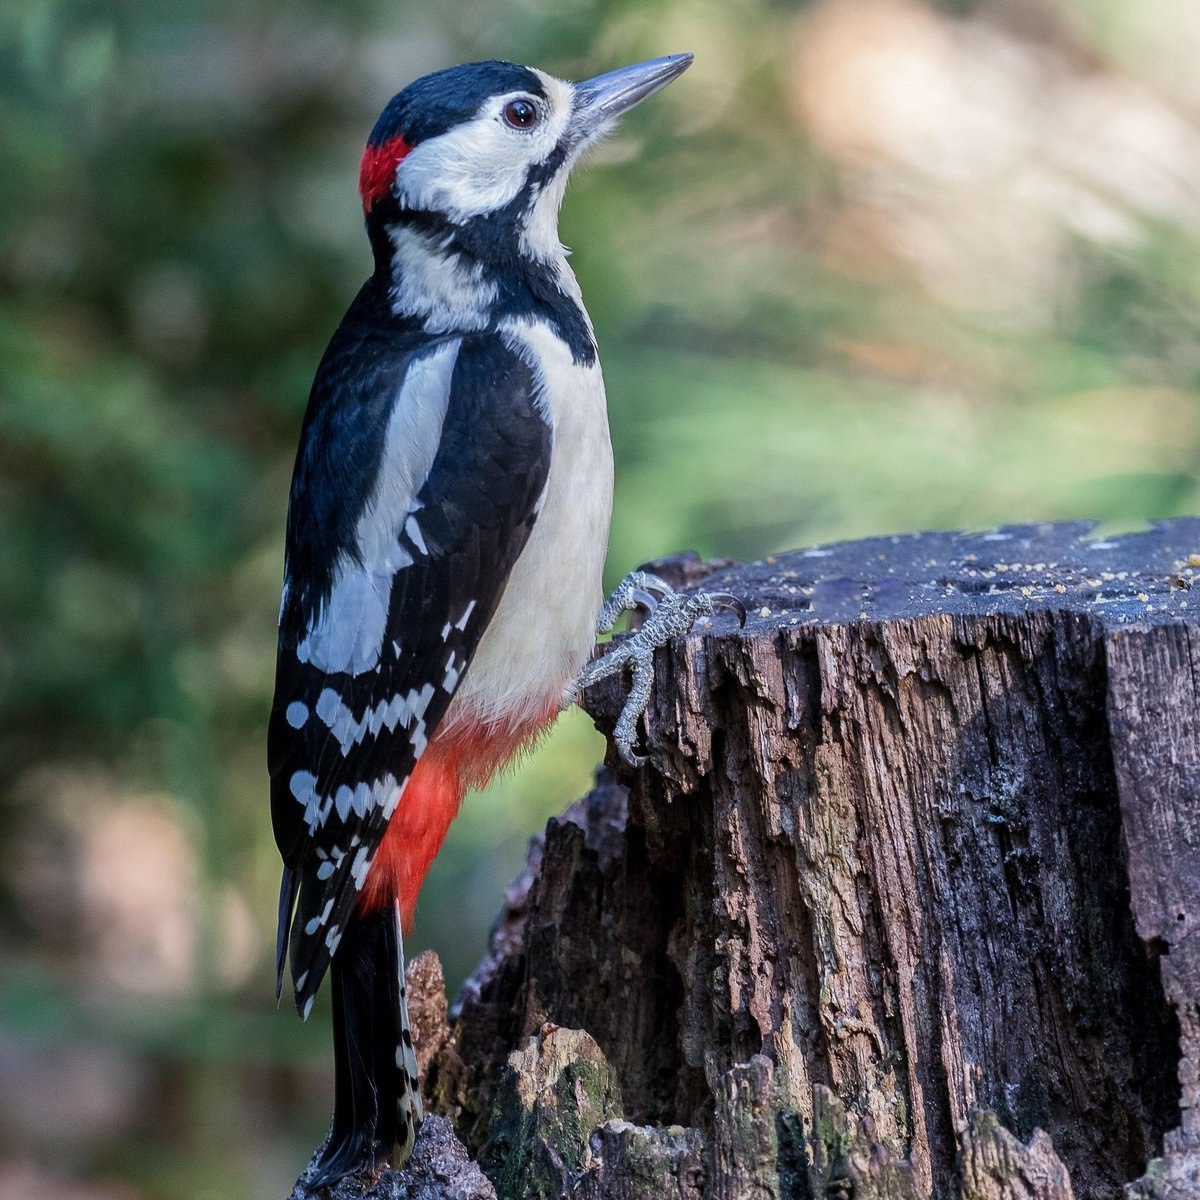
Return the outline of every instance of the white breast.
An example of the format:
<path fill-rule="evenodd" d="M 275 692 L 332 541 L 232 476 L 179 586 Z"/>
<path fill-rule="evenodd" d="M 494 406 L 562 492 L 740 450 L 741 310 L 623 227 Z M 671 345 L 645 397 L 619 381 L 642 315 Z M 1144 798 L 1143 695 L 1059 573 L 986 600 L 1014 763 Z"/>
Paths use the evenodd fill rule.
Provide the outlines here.
<path fill-rule="evenodd" d="M 602 599 L 602 573 L 607 550 L 612 509 L 613 463 L 603 382 L 599 363 L 584 367 L 574 362 L 566 344 L 546 324 L 520 321 L 503 328 L 511 346 L 531 364 L 541 385 L 538 399 L 552 426 L 552 460 L 539 514 L 527 544 L 513 568 L 499 606 L 480 643 L 466 677 L 455 698 L 450 717 L 492 721 L 533 717 L 556 701 L 585 664 L 595 641 L 595 626 Z"/>

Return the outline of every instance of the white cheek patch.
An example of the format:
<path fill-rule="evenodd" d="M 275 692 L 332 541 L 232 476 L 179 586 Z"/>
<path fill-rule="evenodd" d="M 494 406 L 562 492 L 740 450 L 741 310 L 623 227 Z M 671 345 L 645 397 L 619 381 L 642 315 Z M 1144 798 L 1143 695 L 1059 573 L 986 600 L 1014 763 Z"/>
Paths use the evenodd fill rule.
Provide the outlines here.
<path fill-rule="evenodd" d="M 528 160 L 524 155 L 514 154 L 510 139 L 514 136 L 488 107 L 480 116 L 441 135 L 423 142 L 408 155 L 396 176 L 401 203 L 408 207 L 444 213 L 453 220 L 460 221 L 501 208 L 513 200 L 524 185 Z"/>
<path fill-rule="evenodd" d="M 542 119 L 534 129 L 523 131 L 511 129 L 502 118 L 503 109 L 520 91 L 488 100 L 474 118 L 436 137 L 422 142 L 403 159 L 396 173 L 396 192 L 403 207 L 439 212 L 459 223 L 505 207 L 518 197 L 525 188 L 530 167 L 546 160 L 559 143 L 570 117 L 573 95 L 572 85 L 538 71 L 546 94 Z"/>

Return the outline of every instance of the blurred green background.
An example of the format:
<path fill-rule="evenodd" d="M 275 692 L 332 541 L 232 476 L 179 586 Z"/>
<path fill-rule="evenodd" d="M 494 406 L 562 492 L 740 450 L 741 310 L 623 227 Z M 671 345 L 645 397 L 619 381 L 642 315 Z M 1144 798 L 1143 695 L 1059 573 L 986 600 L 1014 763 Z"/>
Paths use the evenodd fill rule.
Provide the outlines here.
<path fill-rule="evenodd" d="M 692 72 L 632 117 L 571 186 L 562 225 L 602 343 L 619 476 L 609 575 L 676 549 L 749 558 L 812 541 L 920 528 L 1092 515 L 1117 528 L 1196 509 L 1200 456 L 1200 6 L 1193 0 L 650 0 L 470 0 L 313 3 L 8 0 L 0 19 L 0 1200 L 281 1197 L 323 1132 L 330 1102 L 327 1010 L 305 1026 L 273 1005 L 270 957 L 277 868 L 267 820 L 263 739 L 271 688 L 285 498 L 298 426 L 315 362 L 370 262 L 354 187 L 360 147 L 382 103 L 412 77 L 459 60 L 506 56 L 577 78 L 665 52 L 696 51 Z M 573 713 L 521 771 L 469 802 L 433 872 L 418 915 L 418 943 L 439 948 L 453 982 L 470 970 L 529 834 L 584 789 L 601 748 L 585 717 Z"/>

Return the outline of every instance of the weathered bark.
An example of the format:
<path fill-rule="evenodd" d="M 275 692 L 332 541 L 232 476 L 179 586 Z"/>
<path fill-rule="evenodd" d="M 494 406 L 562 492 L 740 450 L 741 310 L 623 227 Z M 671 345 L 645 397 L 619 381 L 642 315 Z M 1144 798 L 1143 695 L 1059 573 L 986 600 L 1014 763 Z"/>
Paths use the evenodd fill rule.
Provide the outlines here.
<path fill-rule="evenodd" d="M 1085 541 L 1085 525 L 1013 528 L 986 535 L 927 535 L 850 543 L 712 571 L 704 585 L 744 595 L 753 614 L 744 632 L 724 615 L 659 654 L 645 768 L 630 773 L 615 758 L 590 796 L 546 828 L 494 931 L 490 953 L 459 999 L 452 1030 L 437 1032 L 426 1088 L 504 1197 L 578 1195 L 593 1200 L 861 1197 L 1056 1200 L 1200 1195 L 1200 709 L 1200 638 L 1190 586 L 1200 564 L 1200 521 L 1186 520 L 1114 541 Z M 621 697 L 615 684 L 586 698 L 600 728 L 611 729 Z M 712 569 L 687 561 L 657 566 L 696 580 Z M 410 1170 L 426 1171 L 424 1138 Z"/>

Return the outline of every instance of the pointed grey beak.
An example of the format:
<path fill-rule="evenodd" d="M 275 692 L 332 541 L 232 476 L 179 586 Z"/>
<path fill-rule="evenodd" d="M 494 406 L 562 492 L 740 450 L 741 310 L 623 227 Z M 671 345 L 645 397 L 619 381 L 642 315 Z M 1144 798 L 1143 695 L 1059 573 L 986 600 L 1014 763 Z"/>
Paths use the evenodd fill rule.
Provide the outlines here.
<path fill-rule="evenodd" d="M 684 53 L 646 61 L 618 69 L 577 84 L 575 88 L 575 106 L 571 121 L 571 130 L 577 141 L 587 141 L 605 131 L 625 112 L 666 86 L 687 69 L 693 61 L 693 54 Z"/>

